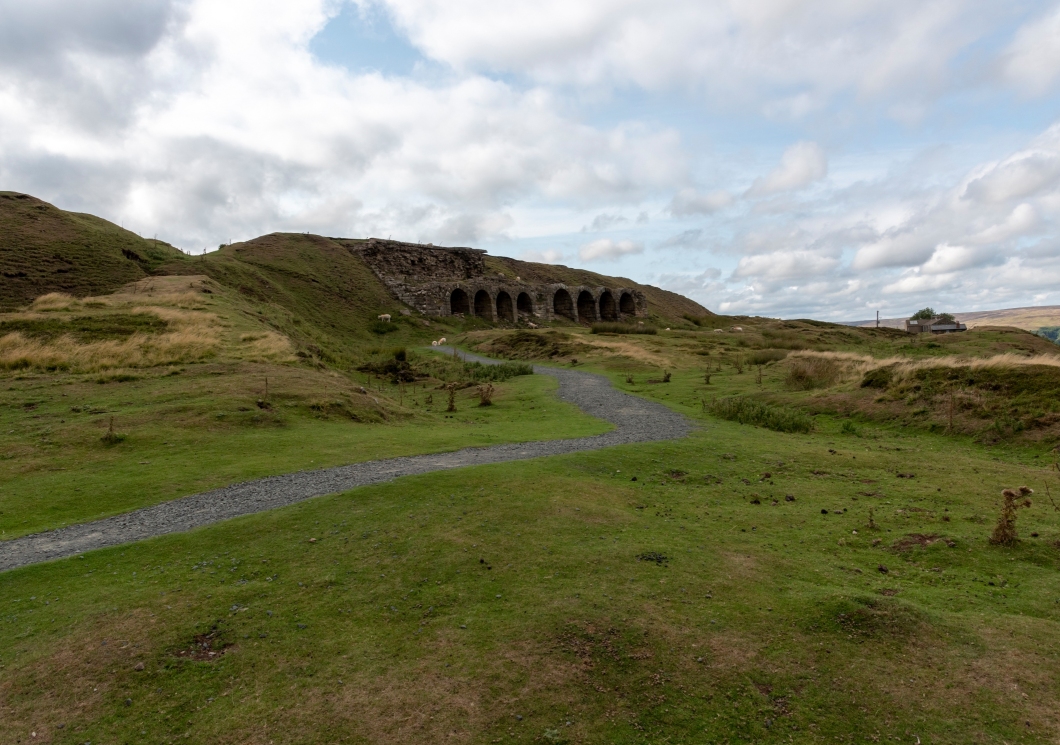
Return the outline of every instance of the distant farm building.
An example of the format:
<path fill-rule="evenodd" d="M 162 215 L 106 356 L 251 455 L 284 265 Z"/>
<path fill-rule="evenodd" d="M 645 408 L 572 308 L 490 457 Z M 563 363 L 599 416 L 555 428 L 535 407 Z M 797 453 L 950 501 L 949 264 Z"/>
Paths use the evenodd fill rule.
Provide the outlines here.
<path fill-rule="evenodd" d="M 961 332 L 967 330 L 967 326 L 955 320 L 941 319 L 937 317 L 929 319 L 914 319 L 905 321 L 905 331 L 912 333 L 933 333 L 937 334 L 946 333 Z"/>

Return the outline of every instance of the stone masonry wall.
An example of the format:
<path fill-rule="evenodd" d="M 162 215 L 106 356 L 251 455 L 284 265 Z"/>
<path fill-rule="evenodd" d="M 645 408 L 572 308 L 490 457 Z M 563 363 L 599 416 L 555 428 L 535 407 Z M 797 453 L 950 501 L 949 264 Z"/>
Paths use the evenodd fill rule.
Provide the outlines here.
<path fill-rule="evenodd" d="M 376 239 L 352 247 L 399 300 L 429 316 L 477 315 L 493 322 L 515 322 L 536 319 L 548 321 L 558 318 L 587 322 L 647 316 L 647 303 L 644 294 L 635 288 L 572 286 L 559 283 L 540 284 L 488 276 L 484 260 L 485 250 L 468 248 L 448 248 Z"/>

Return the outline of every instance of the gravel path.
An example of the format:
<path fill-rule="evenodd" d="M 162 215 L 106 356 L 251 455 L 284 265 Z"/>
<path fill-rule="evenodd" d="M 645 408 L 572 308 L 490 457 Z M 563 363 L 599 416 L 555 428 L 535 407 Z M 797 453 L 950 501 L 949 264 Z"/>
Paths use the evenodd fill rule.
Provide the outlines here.
<path fill-rule="evenodd" d="M 105 519 L 0 542 L 0 571 L 174 532 L 182 532 L 230 518 L 286 506 L 312 497 L 343 492 L 361 486 L 386 482 L 401 476 L 598 449 L 627 443 L 678 439 L 692 431 L 689 420 L 661 405 L 615 390 L 605 377 L 574 370 L 535 366 L 535 373 L 549 375 L 559 379 L 559 398 L 615 425 L 615 430 L 597 436 L 470 448 L 453 452 L 393 458 L 258 479 L 179 499 Z M 468 359 L 493 365 L 497 361 L 461 352 Z M 441 351 L 453 352 L 452 348 L 442 347 Z"/>

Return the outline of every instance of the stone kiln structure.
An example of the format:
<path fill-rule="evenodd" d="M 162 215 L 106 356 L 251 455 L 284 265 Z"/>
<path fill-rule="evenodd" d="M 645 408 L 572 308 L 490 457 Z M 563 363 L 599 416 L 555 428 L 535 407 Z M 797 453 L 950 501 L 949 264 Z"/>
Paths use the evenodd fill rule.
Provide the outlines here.
<path fill-rule="evenodd" d="M 484 258 L 485 250 L 468 248 L 445 248 L 372 238 L 353 248 L 399 300 L 429 316 L 475 315 L 492 322 L 514 322 L 538 319 L 548 321 L 561 318 L 578 322 L 614 321 L 647 315 L 647 301 L 642 291 L 628 287 L 574 286 L 561 283 L 533 283 L 501 275 L 489 276 Z"/>

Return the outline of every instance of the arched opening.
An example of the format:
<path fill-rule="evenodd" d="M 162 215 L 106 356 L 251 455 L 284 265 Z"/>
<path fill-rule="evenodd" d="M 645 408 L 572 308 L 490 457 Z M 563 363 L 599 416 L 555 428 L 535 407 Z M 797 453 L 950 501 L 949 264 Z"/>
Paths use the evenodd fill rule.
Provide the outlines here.
<path fill-rule="evenodd" d="M 470 313 L 470 307 L 468 294 L 460 288 L 457 288 L 452 291 L 450 302 L 451 314 L 466 314 Z"/>
<path fill-rule="evenodd" d="M 512 302 L 510 295 L 504 291 L 500 291 L 497 296 L 496 305 L 498 319 L 510 321 L 515 321 Z"/>
<path fill-rule="evenodd" d="M 572 320 L 575 320 L 574 308 L 572 299 L 569 293 L 564 289 L 558 289 L 554 296 L 553 308 L 556 315 L 565 317 Z"/>
<path fill-rule="evenodd" d="M 597 320 L 596 315 L 596 304 L 591 294 L 587 291 L 583 290 L 578 297 L 577 310 L 578 308 L 578 320 L 584 323 L 591 323 Z"/>
<path fill-rule="evenodd" d="M 636 311 L 636 305 L 633 296 L 627 292 L 621 294 L 619 302 L 619 311 L 623 314 L 635 315 Z"/>
<path fill-rule="evenodd" d="M 599 305 L 599 315 L 602 321 L 614 321 L 618 320 L 618 313 L 616 304 L 613 296 L 609 291 L 605 290 L 600 296 Z"/>
<path fill-rule="evenodd" d="M 474 311 L 476 316 L 482 317 L 492 321 L 493 320 L 492 305 L 491 299 L 488 293 L 484 290 L 479 290 L 476 294 L 474 300 Z"/>
<path fill-rule="evenodd" d="M 517 310 L 520 315 L 526 315 L 528 316 L 533 315 L 533 303 L 528 293 L 522 291 L 517 298 Z"/>

